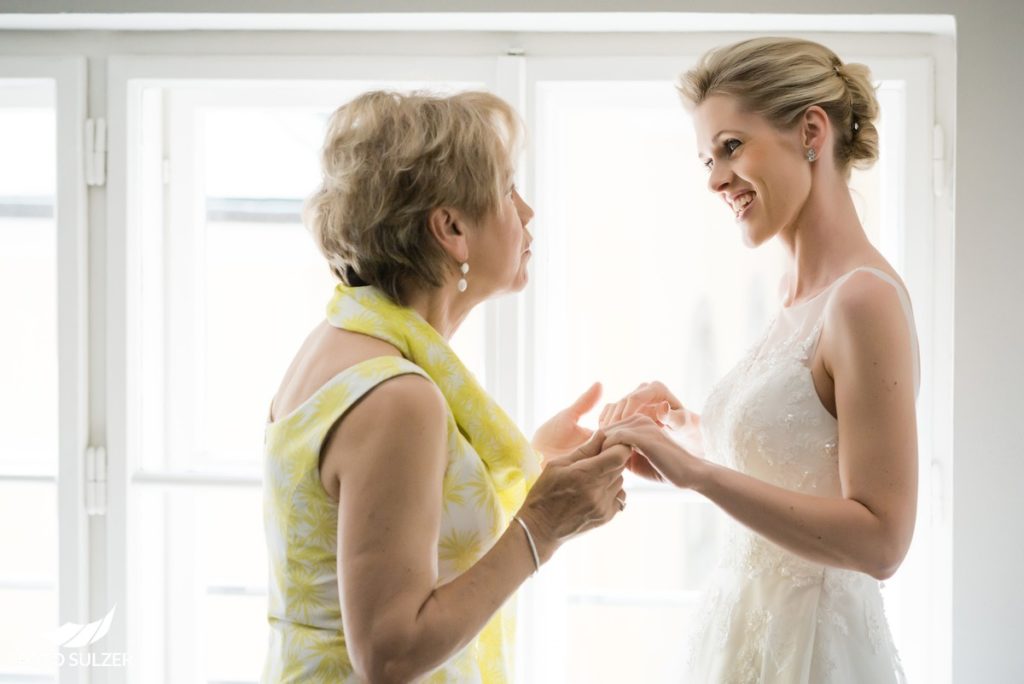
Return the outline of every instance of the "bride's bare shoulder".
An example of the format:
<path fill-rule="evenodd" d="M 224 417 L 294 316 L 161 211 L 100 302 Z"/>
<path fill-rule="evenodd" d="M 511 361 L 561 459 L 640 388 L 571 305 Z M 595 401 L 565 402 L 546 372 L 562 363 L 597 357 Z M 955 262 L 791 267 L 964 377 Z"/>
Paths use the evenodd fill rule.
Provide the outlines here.
<path fill-rule="evenodd" d="M 861 270 L 850 275 L 833 293 L 826 308 L 822 344 L 826 356 L 849 357 L 863 353 L 900 357 L 899 350 L 906 349 L 909 356 L 911 350 L 908 314 L 904 306 L 905 285 L 892 268 L 879 268 L 871 270 Z"/>

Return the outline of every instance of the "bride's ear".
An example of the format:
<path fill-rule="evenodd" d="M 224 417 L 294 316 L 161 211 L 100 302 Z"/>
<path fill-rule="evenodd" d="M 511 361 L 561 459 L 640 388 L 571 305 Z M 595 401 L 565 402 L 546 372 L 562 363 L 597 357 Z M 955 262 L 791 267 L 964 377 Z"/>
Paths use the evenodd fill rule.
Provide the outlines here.
<path fill-rule="evenodd" d="M 811 105 L 804 113 L 801 123 L 801 130 L 802 146 L 806 149 L 814 149 L 818 157 L 825 156 L 831 146 L 827 144 L 831 123 L 825 110 L 817 105 Z"/>
<path fill-rule="evenodd" d="M 464 221 L 458 212 L 445 207 L 439 207 L 434 209 L 429 213 L 427 222 L 429 231 L 441 246 L 457 263 L 467 262 L 469 252 Z"/>

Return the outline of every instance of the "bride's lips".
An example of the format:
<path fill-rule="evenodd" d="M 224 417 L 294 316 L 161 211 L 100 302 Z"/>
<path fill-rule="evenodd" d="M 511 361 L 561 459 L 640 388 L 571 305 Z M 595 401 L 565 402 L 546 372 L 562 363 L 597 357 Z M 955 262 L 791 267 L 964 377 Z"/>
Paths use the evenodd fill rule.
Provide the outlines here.
<path fill-rule="evenodd" d="M 741 222 L 757 200 L 757 194 L 751 191 L 747 191 L 735 196 L 728 201 L 729 206 L 734 212 L 734 217 L 736 222 Z M 741 202 L 747 202 L 744 204 Z"/>

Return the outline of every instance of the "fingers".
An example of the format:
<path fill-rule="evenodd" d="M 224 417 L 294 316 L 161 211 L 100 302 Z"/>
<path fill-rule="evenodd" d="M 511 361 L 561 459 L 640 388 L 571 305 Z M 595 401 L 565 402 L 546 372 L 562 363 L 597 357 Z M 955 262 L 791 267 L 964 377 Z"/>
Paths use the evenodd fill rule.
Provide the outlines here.
<path fill-rule="evenodd" d="M 677 430 L 683 428 L 686 422 L 686 410 L 681 408 L 677 409 L 672 409 L 668 401 L 659 404 L 656 416 L 658 421 L 671 428 Z"/>
<path fill-rule="evenodd" d="M 672 409 L 681 409 L 682 405 L 678 398 L 662 383 L 658 381 L 654 381 L 648 385 L 648 391 L 650 395 L 649 401 L 667 401 Z"/>
<path fill-rule="evenodd" d="M 594 408 L 600 398 L 602 391 L 602 387 L 599 381 L 590 386 L 568 409 L 573 416 L 577 420 Z"/>
<path fill-rule="evenodd" d="M 613 432 L 617 432 L 627 428 L 643 428 L 656 427 L 660 429 L 657 419 L 645 412 L 639 412 L 631 416 L 626 417 L 619 421 L 610 424 L 601 429 L 605 436 L 606 442 Z"/>
<path fill-rule="evenodd" d="M 603 430 L 599 429 L 591 434 L 589 439 L 583 444 L 576 448 L 572 454 L 566 459 L 570 462 L 576 462 L 592 458 L 603 451 L 603 445 L 605 437 Z"/>
<path fill-rule="evenodd" d="M 634 414 L 641 408 L 651 402 L 653 398 L 654 390 L 652 383 L 642 383 L 635 391 L 625 398 L 625 403 L 622 415 L 628 417 Z"/>
<path fill-rule="evenodd" d="M 655 425 L 648 417 L 639 415 L 620 423 L 610 426 L 606 432 L 605 440 L 603 445 L 606 450 L 618 447 L 627 447 L 644 455 L 643 443 L 649 442 L 651 434 L 645 429 Z M 659 432 L 662 428 L 656 428 Z"/>
<path fill-rule="evenodd" d="M 617 402 L 606 405 L 602 411 L 599 422 L 602 427 L 609 424 L 618 422 L 637 413 L 644 413 L 654 419 L 658 419 L 657 413 L 661 411 L 672 421 L 677 425 L 685 420 L 685 411 L 678 399 L 663 383 L 656 381 L 648 383 L 642 383 L 633 391 Z"/>
<path fill-rule="evenodd" d="M 630 449 L 624 446 L 607 446 L 595 456 L 577 460 L 572 466 L 590 471 L 594 476 L 598 477 L 621 473 L 629 459 Z M 602 444 L 605 439 L 602 435 Z"/>
<path fill-rule="evenodd" d="M 611 429 L 605 438 L 604 447 L 610 449 L 619 446 L 628 446 L 631 450 L 635 449 L 635 437 L 629 428 L 624 425 Z"/>

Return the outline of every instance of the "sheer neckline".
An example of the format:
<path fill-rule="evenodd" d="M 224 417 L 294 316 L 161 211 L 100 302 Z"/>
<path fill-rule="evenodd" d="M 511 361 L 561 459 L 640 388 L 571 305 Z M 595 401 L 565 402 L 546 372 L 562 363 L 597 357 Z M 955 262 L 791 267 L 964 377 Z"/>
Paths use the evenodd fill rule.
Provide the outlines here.
<path fill-rule="evenodd" d="M 813 302 L 831 290 L 850 276 L 859 271 L 869 271 L 884 272 L 872 266 L 858 266 L 844 273 L 816 293 L 810 297 L 800 302 L 781 307 L 782 311 L 787 311 L 799 309 Z"/>

